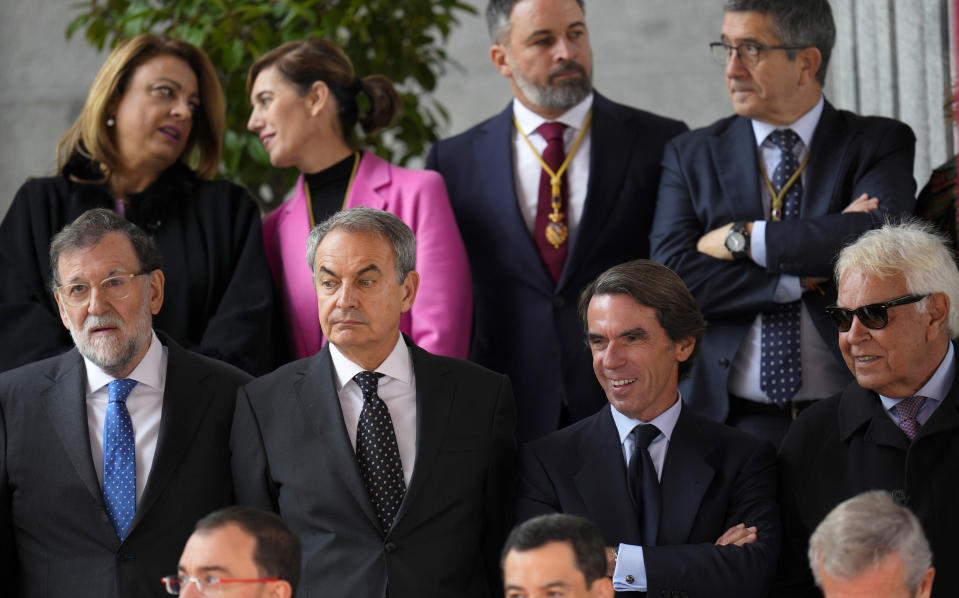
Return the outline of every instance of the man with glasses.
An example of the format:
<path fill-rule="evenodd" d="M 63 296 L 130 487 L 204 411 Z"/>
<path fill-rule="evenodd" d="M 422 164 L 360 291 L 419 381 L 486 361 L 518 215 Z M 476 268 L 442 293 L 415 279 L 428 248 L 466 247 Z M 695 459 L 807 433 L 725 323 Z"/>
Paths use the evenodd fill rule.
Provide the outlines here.
<path fill-rule="evenodd" d="M 719 40 L 710 47 L 725 71 L 726 86 L 736 115 L 680 137 L 667 145 L 651 241 L 652 258 L 673 268 L 686 281 L 710 323 L 693 373 L 680 389 L 696 410 L 779 444 L 794 416 L 814 401 L 836 393 L 849 381 L 823 308 L 835 300 L 835 287 L 827 282 L 833 258 L 841 246 L 880 224 L 887 214 L 912 213 L 915 185 L 912 177 L 915 137 L 906 125 L 886 118 L 864 117 L 834 109 L 821 92 L 836 33 L 828 0 L 729 0 Z"/>
<path fill-rule="evenodd" d="M 62 321 L 77 347 L 63 354 L 0 374 L 0 571 L 4 596 L 117 598 L 166 595 L 158 579 L 171 571 L 196 519 L 232 502 L 229 438 L 237 388 L 251 378 L 236 368 L 182 349 L 167 336 L 152 329 L 152 317 L 162 308 L 165 280 L 158 249 L 148 234 L 107 209 L 88 210 L 54 237 L 50 246 L 51 285 Z"/>
<path fill-rule="evenodd" d="M 299 580 L 301 551 L 300 541 L 280 517 L 272 513 L 245 506 L 232 506 L 209 514 L 198 522 L 180 557 L 177 575 L 165 576 L 161 582 L 169 594 L 184 596 L 214 596 L 224 593 L 233 598 L 250 598 L 267 596 L 271 598 L 291 598 Z"/>
<path fill-rule="evenodd" d="M 807 562 L 808 537 L 834 506 L 868 489 L 888 489 L 919 517 L 938 564 L 933 597 L 959 596 L 959 569 L 947 565 L 959 563 L 959 518 L 955 515 L 959 497 L 959 389 L 956 385 L 956 349 L 950 339 L 959 336 L 959 271 L 943 241 L 925 224 L 909 222 L 868 232 L 841 252 L 834 270 L 839 289 L 837 303 L 827 311 L 838 330 L 839 347 L 855 381 L 838 394 L 809 408 L 797 419 L 785 439 L 780 454 L 781 499 L 783 511 L 784 543 L 777 583 L 781 588 L 777 596 L 818 596 Z"/>

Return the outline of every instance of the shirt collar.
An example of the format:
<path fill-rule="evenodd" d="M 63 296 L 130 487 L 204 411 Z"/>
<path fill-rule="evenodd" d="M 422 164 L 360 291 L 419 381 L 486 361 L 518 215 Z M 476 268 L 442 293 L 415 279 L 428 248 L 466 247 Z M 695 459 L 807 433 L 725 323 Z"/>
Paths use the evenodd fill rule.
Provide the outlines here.
<path fill-rule="evenodd" d="M 376 372 L 381 373 L 388 377 L 396 379 L 407 384 L 412 384 L 412 368 L 410 354 L 402 334 L 398 334 L 397 342 L 391 352 L 383 362 L 375 368 Z M 336 376 L 337 391 L 342 391 L 345 385 L 351 381 L 356 374 L 366 370 L 349 359 L 339 351 L 335 344 L 329 343 L 331 356 Z"/>
<path fill-rule="evenodd" d="M 518 100 L 514 98 L 513 103 L 513 113 L 520 128 L 527 136 L 531 136 L 540 125 L 546 122 L 560 122 L 577 131 L 582 128 L 591 109 L 593 101 L 593 94 L 591 91 L 585 98 L 555 119 L 547 119 L 537 114 L 525 106 Z"/>
<path fill-rule="evenodd" d="M 631 418 L 619 412 L 611 405 L 610 407 L 613 418 L 617 428 L 621 444 L 623 444 L 636 425 L 647 423 L 655 425 L 665 437 L 668 442 L 678 420 L 681 409 L 682 401 L 681 393 L 677 392 L 677 400 L 661 414 L 649 422 L 643 422 L 637 419 Z"/>
<path fill-rule="evenodd" d="M 162 366 L 163 347 L 155 333 L 151 329 L 151 341 L 147 352 L 132 372 L 128 375 L 127 379 L 135 380 L 138 384 L 142 384 L 159 390 L 164 388 L 166 370 Z M 116 378 L 108 374 L 84 356 L 83 358 L 86 370 L 87 394 L 92 394 L 107 385 Z"/>
<path fill-rule="evenodd" d="M 813 136 L 821 116 L 824 109 L 824 96 L 821 95 L 819 100 L 816 105 L 794 122 L 783 126 L 779 126 L 755 120 L 751 120 L 752 126 L 756 141 L 757 146 L 761 146 L 771 132 L 780 129 L 792 129 L 799 136 L 803 143 L 805 148 L 811 147 Z"/>
<path fill-rule="evenodd" d="M 922 396 L 940 402 L 947 396 L 951 388 L 955 375 L 955 350 L 951 341 L 945 356 L 942 361 L 928 381 L 916 392 L 914 396 Z M 906 397 L 898 398 L 892 398 L 879 395 L 885 409 L 890 410 Z"/>

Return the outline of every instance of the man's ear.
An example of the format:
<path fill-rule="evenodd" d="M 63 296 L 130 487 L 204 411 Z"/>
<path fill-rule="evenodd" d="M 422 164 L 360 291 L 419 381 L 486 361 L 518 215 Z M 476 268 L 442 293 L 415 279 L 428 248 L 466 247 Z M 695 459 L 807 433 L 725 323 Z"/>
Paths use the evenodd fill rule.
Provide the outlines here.
<path fill-rule="evenodd" d="M 947 294 L 943 292 L 937 292 L 929 295 L 926 299 L 927 302 L 926 311 L 929 317 L 929 322 L 927 330 L 927 340 L 933 340 L 940 337 L 944 329 L 948 337 L 948 322 L 950 310 L 950 300 Z"/>
<path fill-rule="evenodd" d="M 498 43 L 494 43 L 490 49 L 490 58 L 495 68 L 506 78 L 512 78 L 512 71 L 508 54 L 505 47 Z"/>
<path fill-rule="evenodd" d="M 806 84 L 816 80 L 816 76 L 822 65 L 822 55 L 818 48 L 813 47 L 809 47 L 799 50 L 796 60 L 800 61 L 801 69 L 801 77 L 800 84 Z"/>

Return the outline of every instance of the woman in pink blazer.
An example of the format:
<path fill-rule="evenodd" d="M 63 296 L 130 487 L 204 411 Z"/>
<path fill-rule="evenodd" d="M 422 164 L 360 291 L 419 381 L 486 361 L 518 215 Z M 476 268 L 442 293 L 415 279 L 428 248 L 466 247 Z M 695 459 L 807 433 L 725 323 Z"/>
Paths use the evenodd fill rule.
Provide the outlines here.
<path fill-rule="evenodd" d="M 388 211 L 401 218 L 412 230 L 417 240 L 417 269 L 421 283 L 412 309 L 402 316 L 401 330 L 429 352 L 463 358 L 467 357 L 472 311 L 472 291 L 466 254 L 441 176 L 433 171 L 409 170 L 391 165 L 370 152 L 354 149 L 353 132 L 358 122 L 368 133 L 389 125 L 399 108 L 399 98 L 390 80 L 380 75 L 356 78 L 350 60 L 333 41 L 313 38 L 285 43 L 259 58 L 250 69 L 247 86 L 253 109 L 247 128 L 258 134 L 275 167 L 296 166 L 301 172 L 292 198 L 264 218 L 263 230 L 267 256 L 284 310 L 292 358 L 302 358 L 315 354 L 324 342 L 318 319 L 317 302 L 310 271 L 305 258 L 306 239 L 312 227 L 338 210 L 362 205 Z M 367 95 L 369 110 L 360 115 L 357 98 L 360 94 Z"/>

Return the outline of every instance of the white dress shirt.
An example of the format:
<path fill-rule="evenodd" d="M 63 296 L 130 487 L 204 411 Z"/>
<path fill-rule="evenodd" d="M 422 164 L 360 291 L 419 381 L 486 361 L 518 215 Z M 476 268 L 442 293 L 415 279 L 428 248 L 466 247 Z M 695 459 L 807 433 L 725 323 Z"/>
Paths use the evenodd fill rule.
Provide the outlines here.
<path fill-rule="evenodd" d="M 542 166 L 521 135 L 514 129 L 512 133 L 514 164 L 514 178 L 520 210 L 529 231 L 534 233 Z M 536 151 L 542 156 L 548 142 L 535 130 L 544 122 L 560 122 L 567 125 L 563 139 L 567 157 L 582 129 L 593 103 L 593 92 L 558 118 L 551 121 L 530 110 L 517 100 L 513 100 L 513 112 L 521 130 L 526 134 Z M 566 213 L 569 239 L 573 239 L 584 210 L 589 179 L 590 152 L 592 125 L 582 140 L 566 171 L 568 186 L 568 205 L 562 208 Z"/>
<path fill-rule="evenodd" d="M 125 402 L 132 422 L 135 441 L 136 501 L 138 505 L 152 468 L 159 432 L 167 368 L 168 350 L 160 342 L 155 333 L 151 331 L 152 339 L 147 353 L 127 378 L 137 382 Z M 86 405 L 91 451 L 97 476 L 102 488 L 104 463 L 103 443 L 106 412 L 109 401 L 108 384 L 115 379 L 84 357 L 86 372 Z"/>
<path fill-rule="evenodd" d="M 846 368 L 837 361 L 826 343 L 818 333 L 805 305 L 801 303 L 800 343 L 802 374 L 801 386 L 793 400 L 822 399 L 841 391 L 848 376 Z M 773 403 L 760 387 L 762 315 L 758 314 L 744 338 L 736 355 L 732 361 L 728 378 L 728 391 L 734 395 L 762 403 Z M 769 134 L 778 129 L 793 129 L 801 140 L 793 148 L 800 165 L 808 157 L 814 134 L 824 108 L 824 99 L 821 95 L 817 104 L 795 122 L 784 126 L 776 126 L 753 119 L 752 126 L 760 158 L 768 178 L 772 179 L 773 173 L 781 158 L 781 150 L 768 139 Z M 765 268 L 767 264 L 765 220 L 754 221 L 750 241 L 751 260 Z M 794 275 L 781 275 L 773 298 L 776 303 L 786 303 L 798 300 L 802 297 L 800 278 Z M 769 217 L 772 201 L 767 185 L 761 180 L 762 201 L 765 217 Z M 807 173 L 804 168 L 800 176 L 804 186 Z"/>
<path fill-rule="evenodd" d="M 611 411 L 619 436 L 626 464 L 627 476 L 630 461 L 633 457 L 634 443 L 630 434 L 636 425 L 646 423 L 655 425 L 660 431 L 659 435 L 653 439 L 648 448 L 652 462 L 656 471 L 657 478 L 661 479 L 663 467 L 670 440 L 682 408 L 681 396 L 677 392 L 677 400 L 667 409 L 653 420 L 646 422 L 630 418 L 611 407 Z M 648 584 L 643 551 L 643 547 L 621 543 L 618 548 L 616 566 L 613 577 L 614 588 L 618 591 L 647 591 Z M 635 579 L 631 582 L 625 581 L 628 573 Z"/>
<path fill-rule="evenodd" d="M 408 488 L 410 482 L 416 455 L 416 387 L 410 352 L 400 334 L 390 355 L 374 371 L 385 375 L 379 379 L 378 395 L 385 403 L 390 413 L 398 446 L 405 482 Z M 364 403 L 362 392 L 353 377 L 365 369 L 344 356 L 331 342 L 330 349 L 338 395 L 346 428 L 355 452 L 359 417 Z"/>

